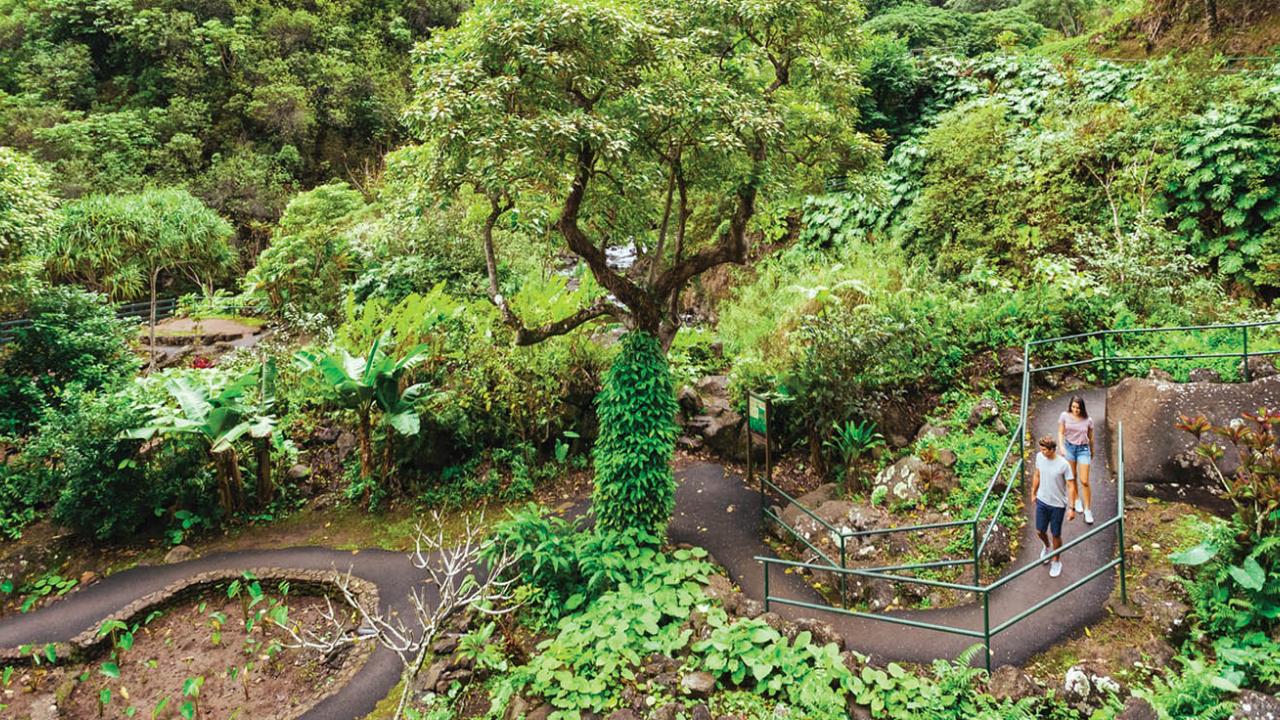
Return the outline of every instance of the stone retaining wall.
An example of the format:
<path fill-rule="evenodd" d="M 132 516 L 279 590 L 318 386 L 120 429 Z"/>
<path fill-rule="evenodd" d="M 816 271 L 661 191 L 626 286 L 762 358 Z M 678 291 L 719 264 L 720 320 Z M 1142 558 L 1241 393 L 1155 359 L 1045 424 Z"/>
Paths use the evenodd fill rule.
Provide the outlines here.
<path fill-rule="evenodd" d="M 289 583 L 291 595 L 321 596 L 337 594 L 336 579 L 339 575 L 333 570 L 305 570 L 281 568 L 253 568 L 245 570 L 214 570 L 185 578 L 138 599 L 74 636 L 70 641 L 53 643 L 59 662 L 83 662 L 92 660 L 108 651 L 111 644 L 110 636 L 98 636 L 98 630 L 104 622 L 114 619 L 129 625 L 141 622 L 151 612 L 174 607 L 196 598 L 211 588 L 224 587 L 236 580 L 243 580 L 245 572 L 251 573 L 264 588 L 278 588 L 281 583 Z M 313 706 L 337 692 L 353 679 L 373 652 L 375 641 L 355 643 L 340 673 L 336 675 L 329 691 L 315 699 Z M 25 653 L 16 648 L 0 648 L 0 666 L 33 664 L 33 653 L 42 656 L 47 643 L 29 646 Z M 379 599 L 376 585 L 353 575 L 350 579 L 351 590 L 362 602 L 377 608 Z"/>

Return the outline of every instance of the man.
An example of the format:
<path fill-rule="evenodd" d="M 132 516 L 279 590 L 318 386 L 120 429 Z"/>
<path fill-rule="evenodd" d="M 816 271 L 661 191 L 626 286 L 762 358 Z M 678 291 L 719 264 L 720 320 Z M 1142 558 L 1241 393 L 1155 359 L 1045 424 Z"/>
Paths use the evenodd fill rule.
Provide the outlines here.
<path fill-rule="evenodd" d="M 1074 479 L 1069 463 L 1057 454 L 1057 443 L 1051 436 L 1043 436 L 1039 442 L 1040 451 L 1036 457 L 1036 463 L 1032 478 L 1032 490 L 1036 505 L 1035 528 L 1043 546 L 1040 556 L 1042 560 L 1063 545 L 1061 534 L 1064 517 L 1068 520 L 1075 520 L 1072 498 L 1068 497 L 1068 482 Z M 1053 578 L 1060 577 L 1062 570 L 1062 562 L 1059 554 L 1053 554 L 1049 575 Z M 1048 536 L 1052 535 L 1052 547 Z"/>

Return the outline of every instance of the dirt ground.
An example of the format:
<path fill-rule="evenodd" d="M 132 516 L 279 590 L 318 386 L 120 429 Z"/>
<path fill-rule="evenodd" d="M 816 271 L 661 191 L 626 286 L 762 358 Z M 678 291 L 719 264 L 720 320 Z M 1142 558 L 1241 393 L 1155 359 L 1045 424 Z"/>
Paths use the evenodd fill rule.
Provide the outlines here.
<path fill-rule="evenodd" d="M 76 665 L 17 669 L 0 690 L 1 715 L 17 720 L 42 716 L 56 702 L 62 718 L 120 718 L 131 717 L 178 718 L 184 702 L 198 702 L 198 718 L 293 718 L 330 690 L 346 661 L 344 652 L 327 664 L 323 656 L 311 650 L 272 649 L 272 643 L 288 640 L 284 632 L 264 622 L 246 633 L 240 601 L 228 599 L 224 592 L 212 590 L 199 600 L 165 613 L 137 630 L 134 645 L 115 659 L 119 677 L 112 677 L 111 656 Z M 324 600 L 314 597 L 288 598 L 289 618 L 303 626 L 320 627 Z M 184 694 L 184 687 L 191 678 L 204 678 L 197 697 Z M 103 689 L 111 691 L 110 701 L 101 709 L 99 704 Z"/>
<path fill-rule="evenodd" d="M 1129 595 L 1141 617 L 1121 617 L 1111 611 L 1105 620 L 1085 630 L 1085 634 L 1036 656 L 1024 670 L 1050 687 L 1060 686 L 1065 671 L 1073 665 L 1087 664 L 1093 672 L 1110 676 L 1126 682 L 1162 667 L 1176 648 L 1152 619 L 1152 608 L 1142 606 L 1142 598 L 1171 599 L 1170 587 L 1176 585 L 1174 565 L 1169 559 L 1170 554 L 1191 548 L 1202 540 L 1196 529 L 1196 520 L 1210 517 L 1204 510 L 1187 504 L 1150 498 L 1142 501 L 1142 506 L 1127 511 L 1125 523 Z M 1111 601 L 1118 604 L 1119 592 L 1118 586 Z"/>

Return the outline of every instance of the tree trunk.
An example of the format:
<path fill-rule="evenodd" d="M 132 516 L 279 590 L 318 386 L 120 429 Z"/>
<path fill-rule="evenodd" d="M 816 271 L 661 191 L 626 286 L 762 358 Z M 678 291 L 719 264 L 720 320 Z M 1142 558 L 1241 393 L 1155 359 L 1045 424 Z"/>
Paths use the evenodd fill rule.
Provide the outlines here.
<path fill-rule="evenodd" d="M 1219 29 L 1219 19 L 1217 7 L 1217 0 L 1204 0 L 1205 4 L 1206 18 L 1208 30 L 1210 37 L 1217 36 Z"/>
<path fill-rule="evenodd" d="M 257 465 L 256 469 L 257 477 L 256 491 L 258 506 L 263 507 L 274 499 L 274 488 L 271 477 L 270 438 L 255 438 L 255 448 L 257 459 Z"/>
<path fill-rule="evenodd" d="M 238 511 L 245 509 L 243 481 L 236 452 L 232 447 L 224 452 L 229 482 L 229 490 L 232 506 L 231 510 Z"/>
<path fill-rule="evenodd" d="M 155 332 L 156 330 L 157 312 L 157 284 L 159 268 L 152 270 L 150 278 L 149 339 L 149 371 L 154 371 L 156 363 Z"/>

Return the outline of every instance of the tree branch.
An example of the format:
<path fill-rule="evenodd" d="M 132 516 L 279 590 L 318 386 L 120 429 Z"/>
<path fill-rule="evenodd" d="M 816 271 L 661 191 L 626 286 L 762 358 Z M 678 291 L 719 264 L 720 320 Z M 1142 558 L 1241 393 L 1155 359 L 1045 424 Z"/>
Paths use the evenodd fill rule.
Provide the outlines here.
<path fill-rule="evenodd" d="M 606 299 L 602 299 L 563 319 L 547 323 L 537 328 L 518 327 L 516 331 L 516 344 L 522 346 L 532 345 L 551 337 L 565 334 L 590 321 L 605 316 L 618 316 L 618 309 Z"/>

